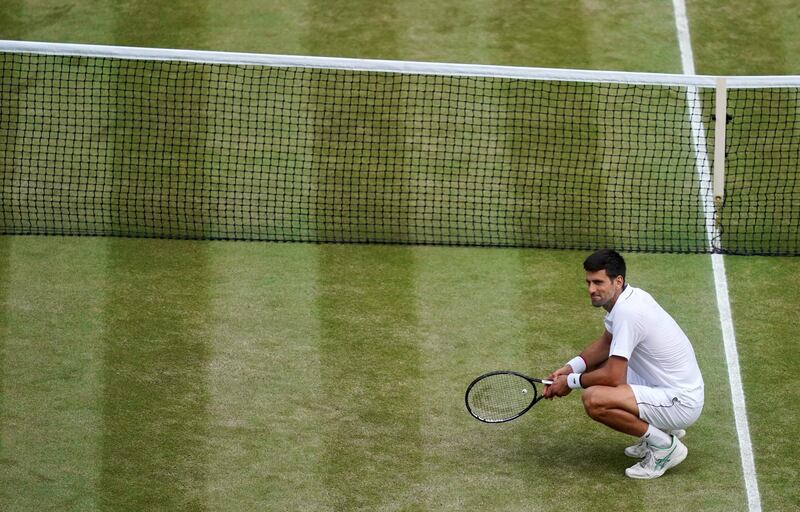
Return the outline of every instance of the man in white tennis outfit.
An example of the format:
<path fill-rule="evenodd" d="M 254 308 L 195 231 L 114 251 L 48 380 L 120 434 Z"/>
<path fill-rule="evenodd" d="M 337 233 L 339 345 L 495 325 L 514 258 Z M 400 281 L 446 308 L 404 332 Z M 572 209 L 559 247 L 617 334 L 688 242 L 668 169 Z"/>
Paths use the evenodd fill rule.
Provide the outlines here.
<path fill-rule="evenodd" d="M 591 418 L 616 430 L 640 438 L 638 443 L 625 449 L 625 454 L 642 460 L 626 470 L 627 477 L 639 479 L 655 479 L 685 459 L 689 451 L 681 440 L 687 428 L 699 418 L 704 402 L 704 384 L 691 343 L 676 322 L 647 292 L 625 283 L 625 263 L 623 258 L 614 250 L 599 250 L 583 261 L 591 304 L 606 309 L 604 333 L 564 366 L 548 376 L 555 383 L 545 387 L 544 396 L 550 398 L 567 395 L 574 389 L 583 389 L 582 400 L 587 413 Z"/>

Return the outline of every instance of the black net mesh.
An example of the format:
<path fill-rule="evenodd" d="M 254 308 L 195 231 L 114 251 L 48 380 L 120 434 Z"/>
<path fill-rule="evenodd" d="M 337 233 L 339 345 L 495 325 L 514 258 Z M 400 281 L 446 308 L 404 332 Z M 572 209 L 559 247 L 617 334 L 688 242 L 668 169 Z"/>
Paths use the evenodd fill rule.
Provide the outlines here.
<path fill-rule="evenodd" d="M 708 252 L 706 193 L 698 180 L 698 160 L 707 157 L 695 149 L 685 87 L 434 75 L 50 55 L 0 52 L 0 233 L 291 241 L 474 245 L 671 252 Z M 732 92 L 731 175 L 724 212 L 720 217 L 723 252 L 798 254 L 797 157 L 800 137 L 794 124 L 796 90 Z M 696 121 L 712 131 L 713 90 L 700 91 L 707 114 Z"/>

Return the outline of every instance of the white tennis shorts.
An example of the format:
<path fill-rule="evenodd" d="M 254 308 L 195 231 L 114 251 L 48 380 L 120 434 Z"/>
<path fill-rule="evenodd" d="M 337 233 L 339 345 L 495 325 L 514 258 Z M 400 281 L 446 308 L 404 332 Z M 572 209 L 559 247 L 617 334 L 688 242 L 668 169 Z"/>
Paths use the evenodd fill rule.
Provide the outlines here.
<path fill-rule="evenodd" d="M 666 431 L 686 428 L 693 424 L 699 417 L 703 408 L 702 400 L 698 405 L 695 400 L 681 399 L 684 394 L 677 390 L 669 388 L 648 386 L 635 372 L 629 371 L 628 376 L 628 383 L 632 389 L 639 408 L 639 417 L 649 424 Z"/>

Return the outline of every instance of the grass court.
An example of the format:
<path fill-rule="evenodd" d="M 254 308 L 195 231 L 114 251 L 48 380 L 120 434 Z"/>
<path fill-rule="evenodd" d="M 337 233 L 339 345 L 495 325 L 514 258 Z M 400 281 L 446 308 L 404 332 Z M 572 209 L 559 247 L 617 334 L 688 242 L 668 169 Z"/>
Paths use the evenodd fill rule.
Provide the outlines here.
<path fill-rule="evenodd" d="M 563 400 L 543 403 L 518 420 L 499 426 L 480 425 L 464 411 L 463 390 L 475 375 L 504 367 L 539 376 L 562 364 L 602 330 L 602 314 L 590 306 L 583 284 L 582 251 L 455 247 L 174 241 L 148 239 L 0 236 L 0 510 L 549 510 L 566 506 L 579 510 L 648 510 L 668 504 L 676 510 L 748 510 L 710 256 L 627 253 L 630 283 L 648 290 L 674 316 L 693 342 L 706 383 L 706 405 L 701 419 L 688 432 L 689 458 L 658 481 L 634 482 L 624 477 L 626 438 L 588 420 L 575 393 Z M 43 41 L 469 63 L 681 73 L 681 63 L 672 5 L 668 2 L 467 1 L 378 3 L 365 1 L 303 2 L 105 1 L 49 3 L 11 0 L 0 11 L 0 38 Z M 796 467 L 799 406 L 791 377 L 797 367 L 800 261 L 795 257 L 724 257 L 762 507 L 764 511 L 800 509 Z M 756 7 L 747 2 L 687 2 L 697 73 L 726 75 L 799 74 L 798 6 L 785 0 L 769 0 Z"/>

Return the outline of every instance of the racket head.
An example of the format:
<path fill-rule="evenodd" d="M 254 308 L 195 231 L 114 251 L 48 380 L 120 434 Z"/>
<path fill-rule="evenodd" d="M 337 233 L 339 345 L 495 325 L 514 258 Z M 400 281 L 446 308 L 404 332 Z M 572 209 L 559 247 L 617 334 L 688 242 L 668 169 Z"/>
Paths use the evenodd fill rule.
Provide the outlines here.
<path fill-rule="evenodd" d="M 522 374 L 511 371 L 495 371 L 478 376 L 468 387 L 465 396 L 465 401 L 468 412 L 475 418 L 486 423 L 503 423 L 517 418 L 526 412 L 542 398 L 539 394 L 533 380 Z"/>

